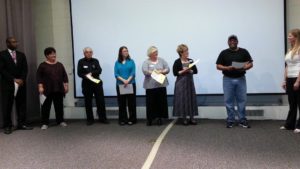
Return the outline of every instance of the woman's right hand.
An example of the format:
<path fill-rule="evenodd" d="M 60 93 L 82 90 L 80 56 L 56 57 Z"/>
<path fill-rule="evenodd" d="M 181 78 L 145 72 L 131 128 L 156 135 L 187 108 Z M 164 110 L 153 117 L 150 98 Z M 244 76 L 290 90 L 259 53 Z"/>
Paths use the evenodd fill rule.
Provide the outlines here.
<path fill-rule="evenodd" d="M 124 80 L 123 82 L 125 87 L 128 87 L 126 86 L 130 83 L 129 82 L 128 80 Z"/>
<path fill-rule="evenodd" d="M 286 89 L 286 84 L 285 80 L 282 84 L 282 87 L 285 91 Z"/>

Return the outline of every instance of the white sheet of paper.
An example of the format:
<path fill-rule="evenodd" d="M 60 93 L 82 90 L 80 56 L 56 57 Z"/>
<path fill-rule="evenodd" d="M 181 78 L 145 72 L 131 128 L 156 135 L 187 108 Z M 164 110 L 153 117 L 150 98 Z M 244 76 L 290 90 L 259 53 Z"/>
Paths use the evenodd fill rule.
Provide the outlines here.
<path fill-rule="evenodd" d="M 40 94 L 40 104 L 43 105 L 44 101 L 45 103 L 46 97 L 44 94 Z"/>
<path fill-rule="evenodd" d="M 101 82 L 102 81 L 91 76 L 91 74 L 87 74 L 86 77 L 93 82 L 97 84 Z"/>
<path fill-rule="evenodd" d="M 248 62 L 232 62 L 232 66 L 239 69 L 244 67 L 244 65 Z"/>
<path fill-rule="evenodd" d="M 158 83 L 163 84 L 166 78 L 166 76 L 162 74 L 157 72 L 157 71 L 154 70 L 151 75 L 152 78 L 158 82 Z"/>
<path fill-rule="evenodd" d="M 119 85 L 119 87 L 120 95 L 131 94 L 133 94 L 134 93 L 133 86 L 132 84 L 128 84 L 125 88 L 125 85 Z"/>
<path fill-rule="evenodd" d="M 189 64 L 189 68 L 190 68 L 197 64 L 200 60 L 201 59 L 197 59 L 196 61 L 191 64 Z"/>
<path fill-rule="evenodd" d="M 19 86 L 15 81 L 14 83 L 15 88 L 14 92 L 14 96 L 16 96 L 19 88 Z"/>

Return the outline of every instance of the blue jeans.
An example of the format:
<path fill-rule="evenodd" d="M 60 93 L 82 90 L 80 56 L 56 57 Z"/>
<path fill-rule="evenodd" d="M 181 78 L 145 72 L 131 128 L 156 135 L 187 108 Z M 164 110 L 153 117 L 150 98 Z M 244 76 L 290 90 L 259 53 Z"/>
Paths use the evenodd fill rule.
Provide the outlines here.
<path fill-rule="evenodd" d="M 237 109 L 238 113 L 239 121 L 242 122 L 246 121 L 246 110 L 245 110 L 247 98 L 247 91 L 246 80 L 245 76 L 238 78 L 232 78 L 224 76 L 223 79 L 224 100 L 227 112 L 228 118 L 227 117 L 227 122 L 235 122 L 235 101 L 237 104 Z"/>

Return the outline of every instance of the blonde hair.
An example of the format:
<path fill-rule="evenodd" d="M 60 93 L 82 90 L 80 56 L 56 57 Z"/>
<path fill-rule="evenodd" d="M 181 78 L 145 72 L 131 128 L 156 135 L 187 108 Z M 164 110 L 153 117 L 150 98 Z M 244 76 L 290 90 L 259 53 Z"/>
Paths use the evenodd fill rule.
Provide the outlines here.
<path fill-rule="evenodd" d="M 291 46 L 291 48 L 289 50 L 291 53 L 292 58 L 299 50 L 300 48 L 300 29 L 292 29 L 289 33 L 296 38 L 295 44 Z"/>
<path fill-rule="evenodd" d="M 147 55 L 149 58 L 151 54 L 157 51 L 158 51 L 157 47 L 153 46 L 150 46 L 147 51 Z"/>
<path fill-rule="evenodd" d="M 182 53 L 187 50 L 188 50 L 188 46 L 184 44 L 180 44 L 179 46 L 178 44 L 177 50 L 176 50 L 180 57 L 181 57 Z"/>

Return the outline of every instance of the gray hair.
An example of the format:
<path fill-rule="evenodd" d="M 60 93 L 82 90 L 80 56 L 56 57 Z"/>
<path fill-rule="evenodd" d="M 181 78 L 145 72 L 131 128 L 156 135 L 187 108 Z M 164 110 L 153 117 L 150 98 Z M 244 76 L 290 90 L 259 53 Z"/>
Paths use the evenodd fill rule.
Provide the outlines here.
<path fill-rule="evenodd" d="M 83 50 L 83 52 L 87 52 L 85 51 L 89 50 L 93 52 L 93 49 L 90 47 L 85 47 Z"/>

